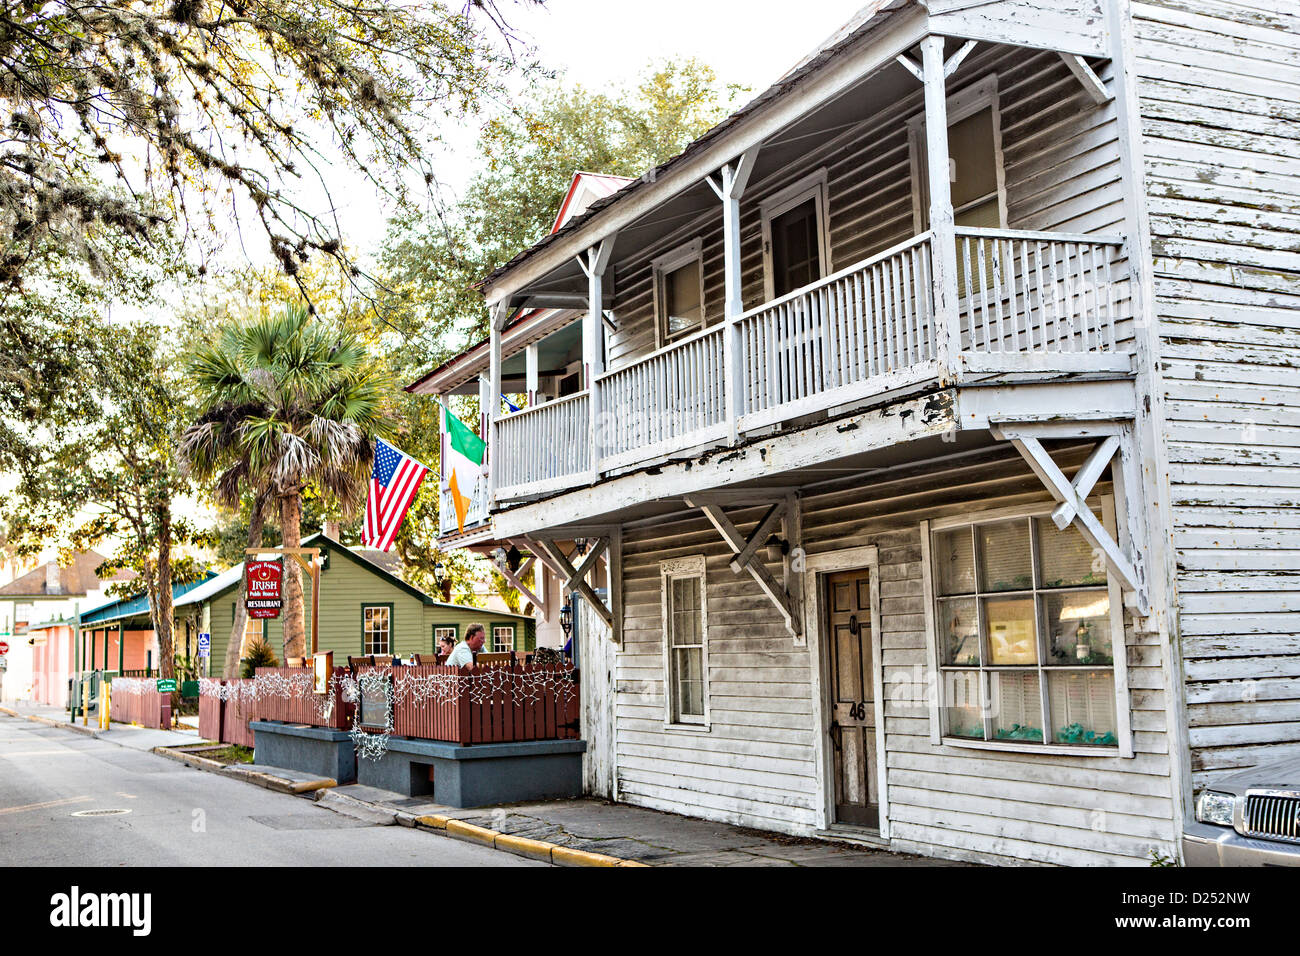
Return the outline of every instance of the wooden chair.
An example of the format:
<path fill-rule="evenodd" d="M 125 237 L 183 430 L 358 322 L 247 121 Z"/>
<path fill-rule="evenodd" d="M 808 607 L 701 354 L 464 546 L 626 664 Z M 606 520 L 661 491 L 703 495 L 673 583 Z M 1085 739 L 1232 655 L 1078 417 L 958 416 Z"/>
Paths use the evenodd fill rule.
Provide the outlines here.
<path fill-rule="evenodd" d="M 286 666 L 293 668 L 300 668 L 306 666 L 306 659 L 303 657 L 290 657 L 286 659 Z"/>

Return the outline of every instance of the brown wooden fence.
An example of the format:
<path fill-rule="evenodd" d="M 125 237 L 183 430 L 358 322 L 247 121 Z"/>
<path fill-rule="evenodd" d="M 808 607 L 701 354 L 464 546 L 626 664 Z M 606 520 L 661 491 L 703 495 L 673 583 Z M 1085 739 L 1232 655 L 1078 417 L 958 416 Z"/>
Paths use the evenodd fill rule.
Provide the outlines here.
<path fill-rule="evenodd" d="M 199 711 L 199 734 L 202 739 L 210 741 L 221 741 L 222 728 L 225 703 L 216 691 L 224 685 L 224 681 L 205 679 L 200 684 Z"/>
<path fill-rule="evenodd" d="M 170 729 L 171 718 L 170 695 L 159 693 L 156 689 L 156 683 L 153 679 L 133 678 L 117 678 L 112 682 L 110 702 L 110 716 L 112 720 L 129 723 L 136 723 L 142 726 L 155 729 Z"/>
<path fill-rule="evenodd" d="M 254 679 L 242 679 L 224 682 L 231 688 L 223 709 L 221 741 L 251 748 L 254 747 L 254 737 L 249 725 L 249 721 L 256 718 L 256 699 L 254 695 Z"/>
<path fill-rule="evenodd" d="M 349 730 L 352 724 L 351 706 L 343 700 L 342 678 L 350 673 L 346 667 L 335 667 L 329 696 L 333 698 L 333 707 L 325 706 L 325 697 L 313 693 L 314 669 L 309 667 L 259 667 L 256 672 L 263 689 L 258 692 L 257 719 Z"/>
<path fill-rule="evenodd" d="M 359 673 L 386 673 L 395 683 L 393 690 L 393 735 L 468 744 L 575 738 L 579 737 L 579 700 L 577 671 L 562 665 L 528 665 L 453 668 L 440 665 L 363 668 Z"/>

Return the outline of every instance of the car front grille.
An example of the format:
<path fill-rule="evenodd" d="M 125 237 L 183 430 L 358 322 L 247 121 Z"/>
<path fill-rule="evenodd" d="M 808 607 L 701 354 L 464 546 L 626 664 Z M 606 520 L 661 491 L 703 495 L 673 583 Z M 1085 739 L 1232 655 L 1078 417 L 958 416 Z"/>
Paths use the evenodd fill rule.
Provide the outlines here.
<path fill-rule="evenodd" d="M 1244 833 L 1250 836 L 1300 843 L 1300 795 L 1258 794 L 1247 793 L 1244 817 Z"/>

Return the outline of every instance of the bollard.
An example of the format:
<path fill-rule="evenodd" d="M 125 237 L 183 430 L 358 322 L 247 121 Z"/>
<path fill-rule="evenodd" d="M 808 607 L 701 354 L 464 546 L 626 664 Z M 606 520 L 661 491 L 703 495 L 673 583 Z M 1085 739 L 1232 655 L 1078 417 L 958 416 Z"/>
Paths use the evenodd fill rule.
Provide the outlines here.
<path fill-rule="evenodd" d="M 111 683 L 105 682 L 101 687 L 100 709 L 99 720 L 100 729 L 105 730 L 109 729 L 110 719 L 111 695 Z"/>
<path fill-rule="evenodd" d="M 83 677 L 82 682 L 82 706 L 83 726 L 88 726 L 89 690 L 89 684 Z"/>

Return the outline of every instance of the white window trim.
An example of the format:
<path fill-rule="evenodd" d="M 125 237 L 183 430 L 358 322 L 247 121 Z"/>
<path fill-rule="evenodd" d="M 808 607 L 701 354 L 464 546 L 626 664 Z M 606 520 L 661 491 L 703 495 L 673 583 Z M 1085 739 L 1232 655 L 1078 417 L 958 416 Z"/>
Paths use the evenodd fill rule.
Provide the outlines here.
<path fill-rule="evenodd" d="M 814 199 L 818 225 L 821 270 L 820 279 L 832 274 L 831 251 L 827 197 L 828 169 L 822 167 L 760 201 L 759 205 L 761 221 L 764 287 L 765 301 L 771 301 L 774 297 L 774 279 L 772 258 L 771 221 L 786 212 L 810 199 Z"/>
<path fill-rule="evenodd" d="M 974 740 L 944 735 L 942 722 L 943 686 L 934 610 L 936 601 L 930 535 L 948 528 L 993 522 L 1010 518 L 1030 518 L 1050 515 L 1057 505 L 1053 502 L 1035 506 L 1010 506 L 957 516 L 920 522 L 925 600 L 925 617 L 928 664 L 934 676 L 934 692 L 929 695 L 931 745 L 937 746 L 1017 752 L 1021 753 L 1096 757 L 1130 758 L 1135 757 L 1131 716 L 1131 703 L 1127 670 L 1127 642 L 1121 589 L 1113 574 L 1107 574 L 1110 611 L 1115 700 L 1117 746 L 1111 747 L 1021 743 L 1012 741 Z M 1116 533 L 1113 495 L 1099 495 L 1089 499 L 1088 503 L 1100 505 L 1103 524 L 1111 534 Z"/>
<path fill-rule="evenodd" d="M 990 75 L 947 98 L 947 121 L 949 126 L 991 106 L 996 181 L 999 207 L 1000 228 L 1008 228 L 1008 213 L 1000 114 L 1000 100 L 996 73 Z M 924 157 L 925 118 L 923 111 L 907 120 L 912 188 L 914 231 L 919 236 L 927 227 L 926 219 L 929 204 L 927 173 Z"/>
<path fill-rule="evenodd" d="M 651 263 L 652 271 L 653 304 L 655 319 L 656 348 L 660 348 L 700 331 L 707 325 L 704 295 L 704 272 L 702 248 L 702 238 L 697 237 L 654 258 Z M 671 337 L 667 336 L 667 304 L 664 300 L 663 290 L 663 280 L 666 275 L 692 262 L 699 261 L 701 319 L 699 328 L 684 329 Z"/>
<path fill-rule="evenodd" d="M 493 652 L 498 653 L 503 653 L 514 652 L 516 649 L 515 644 L 517 640 L 517 629 L 512 625 L 493 624 L 492 627 L 492 642 Z M 509 630 L 510 634 L 510 646 L 504 651 L 498 650 L 497 632 Z"/>
<path fill-rule="evenodd" d="M 362 604 L 363 639 L 363 655 L 393 655 L 393 635 L 392 631 L 393 615 L 393 610 L 388 604 Z M 371 644 L 370 635 L 366 630 L 365 611 L 370 610 L 380 610 L 384 610 L 386 614 L 386 638 L 387 650 L 382 652 L 369 650 L 369 645 Z"/>
<path fill-rule="evenodd" d="M 661 594 L 661 610 L 663 627 L 664 703 L 664 727 L 669 730 L 702 733 L 709 733 L 711 721 L 709 685 L 707 587 L 704 554 L 699 554 L 660 562 Z M 673 719 L 673 693 L 669 607 L 670 584 L 673 579 L 698 577 L 700 582 L 701 616 L 701 668 L 703 683 L 703 720 L 677 721 Z"/>

